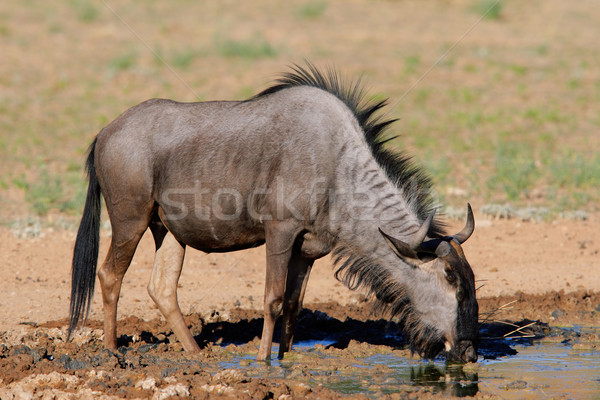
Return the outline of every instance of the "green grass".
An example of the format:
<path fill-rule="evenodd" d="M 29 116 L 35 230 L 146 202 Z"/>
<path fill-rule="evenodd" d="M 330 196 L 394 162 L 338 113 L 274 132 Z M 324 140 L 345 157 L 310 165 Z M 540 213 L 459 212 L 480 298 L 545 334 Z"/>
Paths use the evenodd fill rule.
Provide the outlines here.
<path fill-rule="evenodd" d="M 114 73 L 122 72 L 131 68 L 135 65 L 138 57 L 137 52 L 132 50 L 123 53 L 116 56 L 109 61 L 109 70 Z"/>
<path fill-rule="evenodd" d="M 253 38 L 245 40 L 239 40 L 228 38 L 217 38 L 215 42 L 218 54 L 224 57 L 232 58 L 237 57 L 252 60 L 266 58 L 272 58 L 277 56 L 278 52 L 276 48 L 265 39 L 262 35 L 256 34 Z"/>
<path fill-rule="evenodd" d="M 538 55 L 543 56 L 547 55 L 549 51 L 549 45 L 545 43 L 543 44 L 541 44 L 535 48 L 535 51 Z"/>
<path fill-rule="evenodd" d="M 305 3 L 297 9 L 297 15 L 305 19 L 317 19 L 321 17 L 324 13 L 328 6 L 328 4 L 326 1 L 318 0 L 312 0 Z"/>
<path fill-rule="evenodd" d="M 4 23 L 0 23 L 0 36 L 5 37 L 6 37 L 10 36 L 10 32 L 11 33 L 9 29 Z"/>
<path fill-rule="evenodd" d="M 432 93 L 432 90 L 428 88 L 420 88 L 415 91 L 414 98 L 414 103 L 418 106 L 422 108 L 424 108 L 431 97 Z"/>
<path fill-rule="evenodd" d="M 37 181 L 30 185 L 27 189 L 25 199 L 31 206 L 33 211 L 38 215 L 46 215 L 49 211 L 49 210 L 60 202 L 63 196 L 63 187 L 59 178 L 55 176 L 51 176 L 45 171 L 43 171 Z"/>
<path fill-rule="evenodd" d="M 423 167 L 432 178 L 435 184 L 437 185 L 441 182 L 444 182 L 445 186 L 452 184 L 451 174 L 453 169 L 449 159 L 447 156 L 440 156 L 435 154 L 431 154 L 423 160 Z"/>
<path fill-rule="evenodd" d="M 567 83 L 569 89 L 577 89 L 581 87 L 581 80 L 577 78 L 571 78 Z"/>
<path fill-rule="evenodd" d="M 518 205 L 527 203 L 530 194 L 536 189 L 545 188 L 542 193 L 545 197 L 545 203 L 551 205 L 553 209 L 560 212 L 579 208 L 600 200 L 600 155 L 595 155 L 587 157 L 572 151 L 564 151 L 560 154 L 548 149 L 553 145 L 545 146 L 543 140 L 538 142 L 538 146 L 532 146 L 526 142 L 512 141 L 507 140 L 497 144 L 491 166 L 491 175 L 485 184 L 488 197 L 493 194 L 505 201 Z M 437 179 L 448 185 L 446 177 L 430 165 L 430 169 Z M 475 188 L 479 185 L 480 181 L 470 181 L 470 187 Z"/>
<path fill-rule="evenodd" d="M 457 88 L 455 89 L 450 89 L 448 92 L 450 97 L 453 102 L 460 102 L 466 104 L 470 104 L 477 100 L 479 94 L 474 90 L 470 88 Z"/>
<path fill-rule="evenodd" d="M 490 20 L 498 20 L 502 17 L 503 4 L 503 0 L 479 0 L 474 4 L 473 9 L 484 18 Z"/>
<path fill-rule="evenodd" d="M 540 172 L 537 167 L 532 150 L 529 147 L 517 142 L 508 142 L 506 143 L 501 143 L 497 148 L 495 155 L 494 172 L 491 178 L 488 182 L 488 188 L 493 191 L 500 190 L 505 194 L 507 200 L 512 201 L 520 200 L 527 192 L 533 188 L 536 181 L 540 176 Z"/>
<path fill-rule="evenodd" d="M 510 66 L 510 68 L 513 73 L 518 76 L 523 76 L 527 74 L 529 70 L 529 68 L 525 66 L 521 65 L 514 64 Z"/>
<path fill-rule="evenodd" d="M 406 75 L 416 73 L 421 64 L 421 60 L 419 56 L 417 55 L 412 55 L 407 57 L 406 57 L 404 61 L 404 72 Z"/>
<path fill-rule="evenodd" d="M 239 89 L 234 98 L 237 99 L 247 99 L 258 93 L 257 89 L 253 87 L 249 86 L 243 86 L 243 87 Z"/>
<path fill-rule="evenodd" d="M 551 178 L 552 185 L 561 188 L 596 189 L 596 193 L 600 193 L 600 155 L 597 154 L 589 158 L 585 158 L 580 154 L 575 153 L 571 151 L 566 151 L 558 158 L 552 160 L 548 167 Z"/>
<path fill-rule="evenodd" d="M 574 117 L 561 111 L 557 107 L 550 105 L 546 105 L 542 107 L 537 107 L 526 109 L 523 115 L 526 119 L 530 119 L 539 124 L 567 124 L 574 121 Z"/>
<path fill-rule="evenodd" d="M 73 214 L 81 210 L 85 201 L 85 190 L 83 181 L 78 177 L 81 173 L 73 174 L 73 173 L 61 175 L 48 173 L 43 167 L 37 178 L 33 181 L 24 185 L 25 193 L 25 200 L 29 205 L 33 213 L 39 216 L 46 216 L 52 209 L 68 214 Z"/>
<path fill-rule="evenodd" d="M 171 64 L 175 67 L 182 69 L 185 69 L 191 66 L 191 65 L 198 55 L 198 52 L 193 49 L 186 49 L 174 53 L 171 58 Z"/>
<path fill-rule="evenodd" d="M 25 190 L 28 189 L 29 185 L 26 178 L 24 173 L 21 173 L 19 176 L 12 179 L 12 183 L 16 188 Z"/>
<path fill-rule="evenodd" d="M 91 0 L 70 0 L 71 6 L 74 10 L 78 19 L 83 22 L 92 22 L 99 18 L 100 12 L 95 2 Z"/>

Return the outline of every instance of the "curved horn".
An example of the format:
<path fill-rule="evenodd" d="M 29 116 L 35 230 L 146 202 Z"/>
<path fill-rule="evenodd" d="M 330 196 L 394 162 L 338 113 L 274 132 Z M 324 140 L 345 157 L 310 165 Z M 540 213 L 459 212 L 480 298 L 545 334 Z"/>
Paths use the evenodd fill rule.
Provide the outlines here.
<path fill-rule="evenodd" d="M 467 215 L 467 219 L 465 227 L 458 233 L 452 236 L 452 238 L 461 244 L 465 242 L 472 234 L 474 230 L 475 226 L 474 218 L 473 214 L 472 209 L 469 203 L 468 204 Z"/>
<path fill-rule="evenodd" d="M 437 210 L 434 208 L 431 213 L 428 217 L 423 223 L 417 232 L 413 236 L 408 244 L 409 244 L 412 249 L 415 250 L 419 249 L 428 233 L 433 219 Z"/>

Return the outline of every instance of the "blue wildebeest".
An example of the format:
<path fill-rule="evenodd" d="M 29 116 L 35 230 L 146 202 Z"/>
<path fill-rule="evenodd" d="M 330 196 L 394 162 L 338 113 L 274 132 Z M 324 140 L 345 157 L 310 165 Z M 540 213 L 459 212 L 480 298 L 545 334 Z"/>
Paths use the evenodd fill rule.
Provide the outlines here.
<path fill-rule="evenodd" d="M 104 197 L 112 228 L 111 246 L 98 274 L 103 296 L 105 347 L 115 350 L 117 303 L 123 279 L 142 234 L 150 227 L 157 248 L 148 291 L 187 352 L 200 350 L 186 325 L 177 301 L 177 288 L 186 246 L 206 252 L 226 252 L 266 244 L 266 265 L 264 322 L 258 357 L 261 361 L 270 357 L 275 320 L 283 314 L 279 357 L 291 349 L 294 325 L 313 262 L 331 252 L 337 266 L 336 277 L 352 289 L 361 288 L 373 294 L 378 308 L 399 320 L 414 350 L 426 358 L 434 357 L 446 349 L 447 358 L 458 361 L 477 360 L 478 310 L 474 285 L 474 276 L 460 246 L 474 231 L 474 219 L 469 206 L 466 227 L 457 235 L 445 235 L 442 222 L 435 218 L 429 178 L 407 158 L 384 147 L 382 133 L 391 122 L 375 115 L 386 102 L 367 103 L 359 83 L 345 84 L 333 70 L 321 71 L 310 64 L 295 67 L 272 86 L 249 100 L 184 103 L 161 99 L 148 100 L 128 110 L 101 131 L 91 145 L 86 165 L 89 181 L 86 204 L 74 247 L 69 335 L 87 317 L 94 288 L 99 241 L 100 195 Z"/>

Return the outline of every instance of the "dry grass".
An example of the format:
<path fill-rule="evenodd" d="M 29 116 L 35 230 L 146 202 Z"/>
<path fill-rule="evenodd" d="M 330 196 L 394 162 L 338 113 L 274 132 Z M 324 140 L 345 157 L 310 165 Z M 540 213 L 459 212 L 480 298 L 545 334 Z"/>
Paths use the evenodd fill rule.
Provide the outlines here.
<path fill-rule="evenodd" d="M 375 97 L 391 97 L 390 115 L 401 118 L 394 129 L 403 136 L 395 145 L 413 153 L 434 175 L 441 201 L 455 205 L 511 202 L 519 206 L 543 206 L 555 211 L 578 209 L 595 210 L 600 196 L 597 189 L 600 181 L 599 129 L 600 71 L 596 68 L 600 55 L 595 25 L 600 13 L 593 0 L 575 2 L 545 1 L 521 2 L 514 0 L 503 1 L 496 18 L 483 18 L 477 1 L 293 1 L 284 3 L 264 0 L 249 2 L 159 2 L 30 0 L 0 3 L 0 36 L 3 58 L 0 70 L 0 208 L 4 221 L 29 214 L 77 214 L 81 207 L 83 153 L 97 131 L 128 107 L 152 97 L 167 97 L 183 101 L 244 98 L 263 88 L 290 63 L 309 59 L 320 65 L 335 65 L 348 77 L 362 76 Z"/>

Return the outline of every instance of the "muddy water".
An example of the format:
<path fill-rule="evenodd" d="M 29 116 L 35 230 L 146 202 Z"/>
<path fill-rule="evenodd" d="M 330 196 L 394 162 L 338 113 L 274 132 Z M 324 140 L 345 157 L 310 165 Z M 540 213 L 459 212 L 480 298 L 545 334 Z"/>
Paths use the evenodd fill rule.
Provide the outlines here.
<path fill-rule="evenodd" d="M 561 397 L 572 398 L 600 398 L 600 351 L 595 344 L 555 342 L 551 340 L 538 341 L 531 344 L 518 344 L 511 346 L 518 354 L 491 359 L 480 358 L 479 363 L 466 365 L 447 365 L 441 360 L 429 362 L 389 352 L 374 349 L 375 354 L 358 355 L 353 362 L 340 368 L 336 366 L 329 368 L 327 360 L 335 358 L 325 349 L 334 341 L 322 340 L 299 342 L 290 357 L 265 363 L 255 361 L 255 354 L 238 354 L 228 361 L 221 363 L 221 368 L 243 368 L 249 377 L 258 377 L 303 379 L 311 385 L 321 385 L 344 394 L 363 394 L 375 398 L 385 394 L 410 392 L 412 387 L 416 391 L 463 397 L 473 396 L 480 392 L 506 399 Z M 301 363 L 306 367 L 299 375 L 296 367 Z"/>
<path fill-rule="evenodd" d="M 518 355 L 496 360 L 487 360 L 481 363 L 479 370 L 479 387 L 486 392 L 499 393 L 503 397 L 509 399 L 536 398 L 564 396 L 570 398 L 583 398 L 587 399 L 600 398 L 600 351 L 586 346 L 574 346 L 562 343 L 537 343 L 530 346 L 516 346 Z"/>

